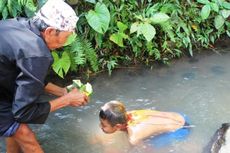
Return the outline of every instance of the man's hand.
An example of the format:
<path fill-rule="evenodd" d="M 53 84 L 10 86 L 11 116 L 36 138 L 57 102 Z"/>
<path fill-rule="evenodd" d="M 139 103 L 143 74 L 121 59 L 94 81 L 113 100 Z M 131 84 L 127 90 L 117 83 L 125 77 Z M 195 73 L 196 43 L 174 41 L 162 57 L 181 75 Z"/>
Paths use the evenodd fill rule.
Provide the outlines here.
<path fill-rule="evenodd" d="M 82 92 L 81 92 L 75 88 L 67 94 L 65 95 L 68 97 L 69 101 L 69 105 L 74 107 L 86 105 L 87 104 L 89 100 L 88 96 Z"/>
<path fill-rule="evenodd" d="M 52 112 L 56 110 L 60 109 L 67 106 L 77 107 L 86 105 L 87 104 L 89 100 L 88 96 L 82 92 L 78 91 L 75 87 L 73 90 L 63 96 L 60 97 L 51 101 L 50 102 L 50 107 L 51 105 L 50 112 Z"/>

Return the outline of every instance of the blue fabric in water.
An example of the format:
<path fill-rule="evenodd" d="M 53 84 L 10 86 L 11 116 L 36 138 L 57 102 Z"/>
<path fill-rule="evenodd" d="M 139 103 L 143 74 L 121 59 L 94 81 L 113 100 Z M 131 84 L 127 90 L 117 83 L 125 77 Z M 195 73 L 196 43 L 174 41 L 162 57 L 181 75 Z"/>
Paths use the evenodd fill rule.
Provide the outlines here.
<path fill-rule="evenodd" d="M 146 142 L 155 148 L 160 148 L 171 144 L 176 141 L 180 141 L 185 139 L 189 134 L 190 132 L 190 128 L 185 128 L 187 127 L 176 130 L 178 131 L 172 132 L 161 134 L 152 138 L 148 139 L 147 140 Z M 190 120 L 189 119 L 186 115 L 182 114 L 181 114 L 185 119 L 186 123 L 190 124 Z"/>

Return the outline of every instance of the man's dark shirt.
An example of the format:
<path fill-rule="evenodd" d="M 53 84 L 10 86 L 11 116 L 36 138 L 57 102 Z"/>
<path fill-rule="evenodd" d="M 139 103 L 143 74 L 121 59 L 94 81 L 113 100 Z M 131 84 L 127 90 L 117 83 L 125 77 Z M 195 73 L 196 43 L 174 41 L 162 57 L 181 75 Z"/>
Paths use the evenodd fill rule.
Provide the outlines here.
<path fill-rule="evenodd" d="M 0 137 L 14 122 L 23 123 L 44 123 L 49 113 L 50 109 L 50 105 L 48 102 L 40 103 L 37 101 L 39 97 L 43 92 L 44 88 L 44 80 L 47 74 L 49 68 L 53 61 L 51 54 L 40 34 L 38 30 L 31 21 L 23 18 L 18 18 L 16 19 L 11 19 L 3 21 L 4 20 L 0 21 Z"/>

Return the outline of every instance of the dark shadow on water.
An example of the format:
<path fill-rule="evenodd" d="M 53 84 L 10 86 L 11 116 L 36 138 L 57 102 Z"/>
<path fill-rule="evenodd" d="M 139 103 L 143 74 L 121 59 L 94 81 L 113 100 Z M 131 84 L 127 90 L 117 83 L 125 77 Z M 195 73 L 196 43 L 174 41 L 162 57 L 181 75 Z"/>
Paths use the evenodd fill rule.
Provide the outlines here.
<path fill-rule="evenodd" d="M 221 75 L 225 73 L 226 73 L 223 66 L 222 66 L 216 65 L 218 66 L 212 66 L 211 68 L 211 72 L 216 75 Z"/>

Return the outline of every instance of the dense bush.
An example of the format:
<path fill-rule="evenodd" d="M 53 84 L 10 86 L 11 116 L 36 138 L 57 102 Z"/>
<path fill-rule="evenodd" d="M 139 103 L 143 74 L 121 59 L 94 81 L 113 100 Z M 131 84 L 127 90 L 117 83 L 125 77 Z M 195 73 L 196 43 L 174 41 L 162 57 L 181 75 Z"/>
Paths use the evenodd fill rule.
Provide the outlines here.
<path fill-rule="evenodd" d="M 53 66 L 54 70 L 62 77 L 69 71 L 78 71 L 81 67 L 89 70 L 86 72 L 96 72 L 101 69 L 108 69 L 110 74 L 113 68 L 122 63 L 143 62 L 147 64 L 157 61 L 167 63 L 172 59 L 176 58 L 188 53 L 191 57 L 195 48 L 199 47 L 212 48 L 216 41 L 222 34 L 226 34 L 230 36 L 230 26 L 229 22 L 230 8 L 230 3 L 224 0 L 134 0 L 103 0 L 98 1 L 92 0 L 86 0 L 82 1 L 76 0 L 66 0 L 76 11 L 80 19 L 77 25 L 77 35 L 70 38 L 69 45 L 63 48 L 61 53 L 54 55 L 55 62 Z M 22 2 L 15 5 L 18 2 L 14 0 L 2 0 L 0 6 L 2 18 L 13 17 L 20 15 L 25 15 L 30 16 L 29 12 L 33 12 L 35 6 L 39 6 L 45 1 L 17 0 Z"/>

